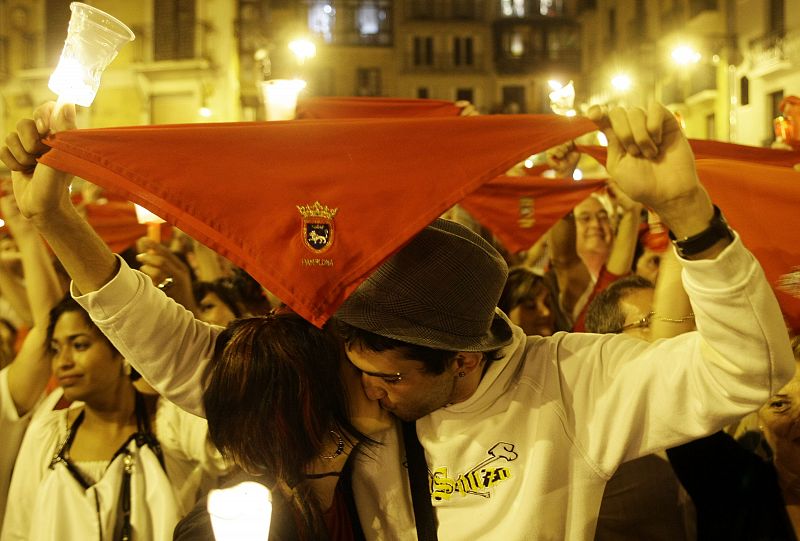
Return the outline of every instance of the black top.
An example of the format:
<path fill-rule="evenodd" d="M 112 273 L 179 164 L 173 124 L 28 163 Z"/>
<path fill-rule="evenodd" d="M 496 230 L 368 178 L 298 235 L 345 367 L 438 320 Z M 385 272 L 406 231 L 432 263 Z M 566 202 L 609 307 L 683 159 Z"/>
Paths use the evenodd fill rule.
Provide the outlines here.
<path fill-rule="evenodd" d="M 712 540 L 773 541 L 796 541 L 796 537 L 785 507 L 775 468 L 772 463 L 745 449 L 726 433 L 720 432 L 666 451 L 677 476 L 695 503 L 697 518 L 698 541 Z"/>

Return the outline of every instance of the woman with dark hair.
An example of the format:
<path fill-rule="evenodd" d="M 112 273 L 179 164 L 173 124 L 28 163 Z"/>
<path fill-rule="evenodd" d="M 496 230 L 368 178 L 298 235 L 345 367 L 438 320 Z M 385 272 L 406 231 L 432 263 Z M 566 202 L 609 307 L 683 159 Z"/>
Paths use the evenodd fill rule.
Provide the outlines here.
<path fill-rule="evenodd" d="M 224 326 L 235 319 L 242 317 L 245 311 L 244 306 L 238 294 L 228 279 L 218 279 L 212 282 L 196 282 L 193 286 L 193 292 L 197 307 L 197 318 L 214 325 Z"/>
<path fill-rule="evenodd" d="M 271 488 L 273 510 L 269 540 L 295 539 L 322 540 L 358 539 L 362 537 L 357 517 L 351 515 L 346 496 L 349 486 L 347 471 L 358 447 L 372 442 L 368 435 L 388 425 L 388 415 L 376 416 L 361 388 L 359 373 L 345 360 L 342 342 L 328 326 L 319 330 L 293 312 L 274 312 L 265 316 L 235 320 L 218 335 L 211 360 L 205 369 L 203 401 L 211 439 L 223 454 L 256 480 Z M 176 528 L 175 539 L 212 539 L 208 515 L 203 508 L 197 509 Z"/>
<path fill-rule="evenodd" d="M 123 357 L 91 321 L 87 313 L 70 297 L 65 297 L 51 312 L 47 335 L 51 347 L 53 372 L 60 386 L 56 392 L 72 402 L 68 409 L 37 412 L 24 438 L 11 481 L 8 507 L 1 537 L 3 541 L 113 539 L 165 540 L 171 538 L 174 525 L 193 504 L 205 474 L 217 473 L 225 465 L 206 441 L 204 422 L 165 403 L 156 404 L 155 396 L 146 397 L 135 388 L 130 377 L 131 371 Z"/>
<path fill-rule="evenodd" d="M 508 277 L 500 299 L 497 306 L 505 313 L 513 323 L 523 328 L 527 335 L 551 336 L 557 329 L 556 314 L 554 297 L 544 278 L 526 267 L 519 266 L 510 268 Z"/>

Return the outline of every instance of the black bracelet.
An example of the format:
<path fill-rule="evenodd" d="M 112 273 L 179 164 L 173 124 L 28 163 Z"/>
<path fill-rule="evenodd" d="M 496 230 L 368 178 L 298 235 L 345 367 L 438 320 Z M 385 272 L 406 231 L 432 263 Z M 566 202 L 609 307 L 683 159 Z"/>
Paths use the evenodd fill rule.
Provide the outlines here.
<path fill-rule="evenodd" d="M 719 208 L 714 204 L 714 214 L 707 229 L 693 236 L 677 239 L 670 230 L 669 236 L 680 257 L 685 257 L 695 255 L 706 250 L 714 245 L 719 241 L 725 239 L 732 241 L 734 237 L 733 233 L 724 218 Z"/>
<path fill-rule="evenodd" d="M 337 477 L 341 475 L 341 471 L 329 471 L 331 472 L 318 473 L 314 474 L 310 474 L 304 475 L 308 479 L 319 479 L 327 477 Z"/>

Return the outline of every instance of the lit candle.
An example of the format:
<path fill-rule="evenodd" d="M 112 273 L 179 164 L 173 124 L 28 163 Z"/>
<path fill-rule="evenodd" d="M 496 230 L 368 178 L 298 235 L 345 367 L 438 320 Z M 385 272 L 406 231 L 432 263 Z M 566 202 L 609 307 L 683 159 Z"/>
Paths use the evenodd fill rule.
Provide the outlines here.
<path fill-rule="evenodd" d="M 135 39 L 133 32 L 122 22 L 110 15 L 94 7 L 78 2 L 70 3 L 71 15 L 67 36 L 58 65 L 49 79 L 48 87 L 59 96 L 56 111 L 65 103 L 72 103 L 86 107 L 91 105 L 99 88 L 101 76 L 104 70 L 116 56 L 120 47 L 124 44 Z"/>
<path fill-rule="evenodd" d="M 268 489 L 263 485 L 255 482 L 247 481 L 230 488 L 213 490 L 208 494 L 207 507 L 210 517 L 214 536 L 217 541 L 266 541 L 269 536 L 272 509 L 271 496 Z"/>

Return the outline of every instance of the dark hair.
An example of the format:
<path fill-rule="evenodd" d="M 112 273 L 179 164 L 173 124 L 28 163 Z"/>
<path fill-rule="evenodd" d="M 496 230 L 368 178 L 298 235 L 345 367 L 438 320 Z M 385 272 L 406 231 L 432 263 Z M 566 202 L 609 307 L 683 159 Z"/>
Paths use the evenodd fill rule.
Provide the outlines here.
<path fill-rule="evenodd" d="M 106 342 L 114 353 L 118 354 L 118 350 L 113 345 L 110 341 L 96 326 L 84 308 L 73 299 L 69 292 L 49 311 L 49 319 L 46 331 L 46 337 L 48 346 L 52 342 L 54 333 L 55 326 L 63 314 L 70 312 L 76 312 L 82 317 L 87 326 L 96 329 L 99 337 Z"/>
<path fill-rule="evenodd" d="M 644 289 L 653 289 L 654 285 L 649 280 L 637 275 L 631 275 L 615 281 L 597 295 L 590 303 L 586 313 L 585 327 L 588 332 L 605 334 L 610 333 L 618 333 L 624 324 L 625 316 L 620 307 L 620 300 L 634 291 Z"/>
<path fill-rule="evenodd" d="M 230 309 L 235 318 L 240 318 L 243 314 L 242 304 L 239 295 L 227 279 L 222 279 L 218 279 L 212 282 L 196 282 L 193 286 L 193 292 L 195 300 L 199 304 L 205 296 L 211 293 L 215 294 L 220 300 L 224 304 Z"/>
<path fill-rule="evenodd" d="M 405 358 L 422 362 L 425 366 L 426 372 L 436 375 L 442 374 L 457 355 L 459 351 L 442 350 L 413 344 L 382 336 L 350 325 L 339 321 L 338 328 L 340 334 L 348 347 L 354 345 L 362 347 L 370 351 L 379 352 L 391 350 L 398 350 Z M 496 361 L 501 357 L 499 348 L 483 352 L 486 362 Z"/>
<path fill-rule="evenodd" d="M 211 440 L 225 456 L 247 471 L 264 475 L 272 487 L 282 491 L 297 510 L 309 538 L 316 539 L 324 527 L 320 506 L 304 476 L 307 465 L 320 457 L 336 438 L 330 431 L 335 431 L 351 443 L 370 441 L 350 423 L 346 388 L 341 378 L 341 364 L 344 360 L 342 345 L 328 329 L 318 329 L 294 313 L 278 313 L 265 316 L 235 320 L 218 336 L 213 357 L 205 371 L 203 399 Z"/>
<path fill-rule="evenodd" d="M 533 289 L 538 286 L 547 287 L 543 277 L 535 273 L 529 268 L 521 266 L 516 266 L 509 269 L 508 277 L 499 301 L 498 306 L 504 313 L 508 314 L 528 297 Z"/>

